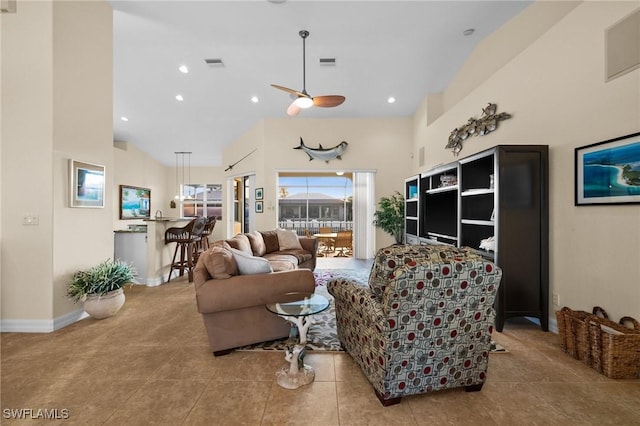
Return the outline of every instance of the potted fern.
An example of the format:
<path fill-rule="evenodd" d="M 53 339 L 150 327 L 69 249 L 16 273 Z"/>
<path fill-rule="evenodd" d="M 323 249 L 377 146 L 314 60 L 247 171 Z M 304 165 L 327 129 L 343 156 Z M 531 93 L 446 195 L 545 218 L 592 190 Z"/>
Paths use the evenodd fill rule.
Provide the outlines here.
<path fill-rule="evenodd" d="M 389 197 L 382 197 L 378 204 L 378 210 L 375 211 L 374 216 L 374 225 L 393 236 L 397 244 L 402 244 L 404 239 L 404 223 L 405 219 L 404 214 L 404 210 L 405 202 L 404 197 L 400 192 L 396 191 Z"/>
<path fill-rule="evenodd" d="M 107 260 L 86 270 L 81 270 L 74 273 L 67 287 L 67 295 L 75 302 L 84 302 L 84 310 L 95 319 L 103 319 L 114 315 L 123 305 L 125 301 L 123 286 L 127 283 L 131 283 L 137 274 L 133 266 L 120 260 Z"/>

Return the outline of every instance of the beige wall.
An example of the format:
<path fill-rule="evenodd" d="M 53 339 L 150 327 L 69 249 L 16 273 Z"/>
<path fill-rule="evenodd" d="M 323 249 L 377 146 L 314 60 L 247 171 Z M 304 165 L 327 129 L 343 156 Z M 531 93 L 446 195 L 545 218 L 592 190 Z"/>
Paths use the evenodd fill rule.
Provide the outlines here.
<path fill-rule="evenodd" d="M 151 197 L 150 204 L 152 217 L 158 209 L 162 210 L 164 216 L 172 216 L 169 207 L 169 201 L 174 195 L 171 190 L 176 186 L 174 181 L 172 186 L 167 186 L 167 175 L 175 168 L 164 166 L 128 142 L 116 142 L 113 149 L 115 166 L 113 184 L 113 193 L 114 199 L 112 213 L 114 230 L 127 229 L 128 225 L 139 224 L 145 224 L 142 220 L 131 219 L 127 220 L 119 220 L 120 185 L 136 186 L 151 189 Z"/>
<path fill-rule="evenodd" d="M 447 111 L 502 67 L 518 55 L 580 3 L 581 1 L 538 1 L 528 7 L 524 12 L 505 23 L 500 30 L 489 35 L 479 44 L 457 74 L 446 90 L 443 97 L 443 109 Z"/>
<path fill-rule="evenodd" d="M 0 15 L 2 38 L 2 192 L 3 201 L 2 228 L 2 319 L 51 319 L 53 314 L 52 299 L 53 292 L 52 283 L 53 254 L 52 247 L 53 219 L 52 193 L 53 112 L 51 106 L 53 102 L 53 48 L 51 39 L 53 29 L 52 4 L 28 4 L 21 5 L 21 14 Z M 32 212 L 39 215 L 39 226 L 21 226 L 23 212 Z M 33 267 L 29 259 L 38 258 L 38 267 Z M 11 43 L 10 40 L 21 40 L 21 43 Z"/>
<path fill-rule="evenodd" d="M 257 152 L 235 167 L 228 175 L 236 175 L 256 171 L 256 187 L 264 187 L 264 213 L 255 215 L 256 229 L 273 229 L 277 224 L 276 207 L 277 201 L 277 172 L 282 171 L 314 171 L 367 170 L 376 172 L 376 199 L 390 194 L 394 191 L 403 191 L 405 178 L 411 165 L 412 125 L 412 118 L 330 119 L 318 119 L 299 117 L 295 119 L 285 118 L 265 119 L 225 151 L 223 162 L 231 164 L 254 148 L 258 148 Z M 350 144 L 341 160 L 332 160 L 328 163 L 315 160 L 311 161 L 303 151 L 292 149 L 298 145 L 301 136 L 306 145 L 317 149 L 320 143 L 324 148 L 332 147 L 344 140 Z M 376 234 L 376 246 L 381 247 L 394 243 L 392 237 L 379 230 Z"/>
<path fill-rule="evenodd" d="M 54 321 L 77 310 L 77 306 L 67 301 L 65 284 L 72 272 L 110 257 L 113 251 L 112 226 L 111 180 L 113 171 L 112 138 L 112 9 L 104 2 L 74 2 L 19 2 L 19 13 L 2 15 L 2 177 L 2 313 L 3 329 L 17 323 L 23 328 L 38 330 L 54 328 Z M 105 165 L 107 180 L 104 209 L 69 208 L 68 162 L 69 158 Z M 22 225 L 22 215 L 27 212 L 38 214 L 39 224 L 35 226 Z"/>
<path fill-rule="evenodd" d="M 550 144 L 550 293 L 559 293 L 561 305 L 573 308 L 590 310 L 593 305 L 602 306 L 616 319 L 623 315 L 640 316 L 640 205 L 625 205 L 574 207 L 574 148 L 581 146 L 640 131 L 640 69 L 607 83 L 604 74 L 604 30 L 639 6 L 637 2 L 612 2 L 585 2 L 574 8 L 554 26 L 483 82 L 471 90 L 432 124 L 426 127 L 425 105 L 415 115 L 415 153 L 423 146 L 426 151 L 426 166 L 421 171 L 438 164 L 454 160 L 452 153 L 444 148 L 450 132 L 467 121 L 469 117 L 479 117 L 482 109 L 489 102 L 497 103 L 499 112 L 506 111 L 514 117 L 501 123 L 497 131 L 486 136 L 468 139 L 461 154 L 463 157 L 498 144 Z M 517 37 L 518 28 L 507 25 L 492 37 L 501 40 Z M 468 63 L 465 68 L 468 73 L 473 73 L 474 63 Z M 468 76 L 461 73 L 456 79 L 464 79 Z M 551 312 L 558 308 L 551 306 Z"/>

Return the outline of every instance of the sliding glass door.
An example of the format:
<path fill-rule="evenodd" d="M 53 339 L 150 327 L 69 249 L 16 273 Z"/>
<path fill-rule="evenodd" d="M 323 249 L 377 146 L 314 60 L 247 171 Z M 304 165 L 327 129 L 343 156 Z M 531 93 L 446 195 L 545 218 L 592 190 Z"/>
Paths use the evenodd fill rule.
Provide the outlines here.
<path fill-rule="evenodd" d="M 279 228 L 295 230 L 299 235 L 305 235 L 305 230 L 311 233 L 318 233 L 320 228 L 330 228 L 334 232 L 353 229 L 353 178 L 351 173 L 346 173 L 339 175 L 335 173 L 302 173 L 280 172 L 278 178 L 278 224 Z"/>

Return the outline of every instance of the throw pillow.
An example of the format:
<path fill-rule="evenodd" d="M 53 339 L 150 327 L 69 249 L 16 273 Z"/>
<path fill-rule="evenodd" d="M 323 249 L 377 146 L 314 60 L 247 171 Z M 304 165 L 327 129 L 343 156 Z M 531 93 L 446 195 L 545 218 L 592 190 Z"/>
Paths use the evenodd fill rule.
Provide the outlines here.
<path fill-rule="evenodd" d="M 229 278 L 233 275 L 237 275 L 237 267 L 235 261 L 231 252 L 221 246 L 213 246 L 203 257 L 204 264 L 210 276 L 214 279 L 225 279 Z"/>
<path fill-rule="evenodd" d="M 266 253 L 271 253 L 279 251 L 279 246 L 277 232 L 274 230 L 270 231 L 261 231 L 266 248 Z"/>
<path fill-rule="evenodd" d="M 267 273 L 273 272 L 269 263 L 265 258 L 250 256 L 242 251 L 231 248 L 231 252 L 238 266 L 239 275 L 249 275 Z"/>
<path fill-rule="evenodd" d="M 286 230 L 278 228 L 276 229 L 278 240 L 280 250 L 302 250 L 302 246 L 301 246 L 297 235 L 294 231 L 290 230 Z"/>
<path fill-rule="evenodd" d="M 232 239 L 226 240 L 229 245 L 233 248 L 241 251 L 251 256 L 253 253 L 250 242 L 248 238 L 245 234 L 236 234 Z"/>
<path fill-rule="evenodd" d="M 252 250 L 254 256 L 263 256 L 266 252 L 266 246 L 262 234 L 258 231 L 255 231 L 245 234 L 248 237 Z"/>

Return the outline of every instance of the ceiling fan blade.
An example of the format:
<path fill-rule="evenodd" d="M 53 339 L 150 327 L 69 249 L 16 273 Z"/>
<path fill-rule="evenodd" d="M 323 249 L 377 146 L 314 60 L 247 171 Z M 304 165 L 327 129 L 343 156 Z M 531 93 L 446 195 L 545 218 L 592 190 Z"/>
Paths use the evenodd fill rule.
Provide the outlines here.
<path fill-rule="evenodd" d="M 340 105 L 344 102 L 346 98 L 340 95 L 325 95 L 313 97 L 313 105 L 319 107 L 335 107 Z"/>
<path fill-rule="evenodd" d="M 290 116 L 296 116 L 301 110 L 301 108 L 296 104 L 295 100 L 294 100 L 287 109 L 287 114 Z"/>
<path fill-rule="evenodd" d="M 309 97 L 308 95 L 293 89 L 288 88 L 286 87 L 273 84 L 270 85 L 275 88 L 286 92 L 296 96 L 297 97 Z"/>

